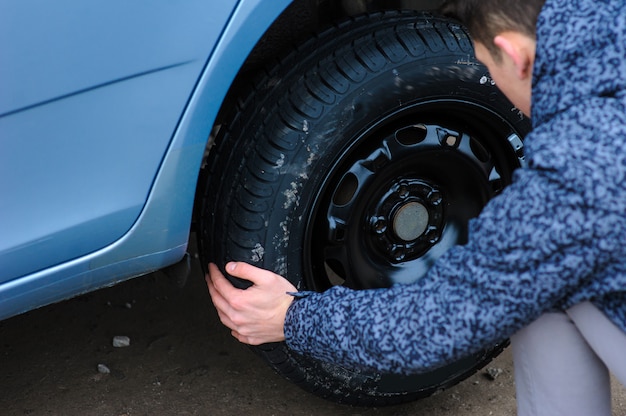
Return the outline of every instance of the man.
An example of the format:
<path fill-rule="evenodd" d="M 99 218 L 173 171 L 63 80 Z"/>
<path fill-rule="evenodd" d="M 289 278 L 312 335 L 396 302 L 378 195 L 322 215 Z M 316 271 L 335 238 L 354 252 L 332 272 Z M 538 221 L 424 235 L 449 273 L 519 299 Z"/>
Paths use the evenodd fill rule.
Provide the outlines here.
<path fill-rule="evenodd" d="M 397 285 L 388 289 L 354 291 L 339 286 L 322 293 L 300 293 L 284 278 L 244 263 L 228 263 L 227 273 L 251 281 L 254 285 L 245 291 L 233 288 L 213 264 L 206 282 L 221 319 L 241 342 L 253 344 L 285 340 L 291 349 L 339 364 L 410 374 L 438 367 L 508 337 L 512 338 L 519 415 L 611 415 L 608 366 L 624 384 L 626 380 L 626 263 L 626 45 L 626 6 L 623 1 L 563 0 L 449 0 L 442 10 L 466 24 L 474 39 L 476 56 L 487 66 L 495 83 L 519 110 L 532 117 L 533 129 L 524 142 L 529 166 L 516 172 L 513 183 L 486 206 L 480 216 L 470 223 L 469 242 L 444 254 L 424 278 L 411 285 Z"/>

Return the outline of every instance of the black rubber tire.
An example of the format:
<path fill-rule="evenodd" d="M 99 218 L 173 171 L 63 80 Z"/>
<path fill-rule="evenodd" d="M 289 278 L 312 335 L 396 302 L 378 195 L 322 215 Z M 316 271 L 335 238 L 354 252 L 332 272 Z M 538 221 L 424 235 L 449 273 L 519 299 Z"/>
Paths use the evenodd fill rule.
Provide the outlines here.
<path fill-rule="evenodd" d="M 257 78 L 253 91 L 238 100 L 238 105 L 221 128 L 207 160 L 201 197 L 199 237 L 203 262 L 214 261 L 222 268 L 228 260 L 244 261 L 276 271 L 301 289 L 323 290 L 335 283 L 358 288 L 377 287 L 417 280 L 444 250 L 465 240 L 467 221 L 510 181 L 513 170 L 522 163 L 521 140 L 530 123 L 496 90 L 485 68 L 475 60 L 469 36 L 460 25 L 431 15 L 398 12 L 363 16 L 337 26 L 313 38 Z M 478 370 L 502 350 L 503 343 L 430 373 L 410 377 L 354 371 L 300 356 L 279 343 L 254 348 L 278 373 L 313 393 L 344 403 L 381 406 L 422 398 L 457 383 Z M 407 191 L 395 192 L 405 184 L 419 205 L 429 212 L 428 232 L 411 234 L 399 243 L 395 234 L 376 230 L 371 215 L 386 216 L 400 224 L 398 210 Z M 337 219 L 344 224 L 338 228 L 329 224 Z M 366 164 L 368 174 L 357 173 Z"/>

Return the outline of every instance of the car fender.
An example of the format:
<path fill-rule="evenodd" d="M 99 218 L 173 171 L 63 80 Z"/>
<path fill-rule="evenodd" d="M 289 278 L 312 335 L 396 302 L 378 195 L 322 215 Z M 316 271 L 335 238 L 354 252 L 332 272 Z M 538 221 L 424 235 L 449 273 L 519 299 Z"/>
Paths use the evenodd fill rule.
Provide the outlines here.
<path fill-rule="evenodd" d="M 289 4 L 290 0 L 241 0 L 237 5 L 204 68 L 177 126 L 141 212 L 131 228 L 121 238 L 101 249 L 73 260 L 0 284 L 0 320 L 35 308 L 120 282 L 129 278 L 156 270 L 177 262 L 186 252 L 198 173 L 209 135 L 217 114 L 232 82 L 250 52 L 266 30 Z"/>

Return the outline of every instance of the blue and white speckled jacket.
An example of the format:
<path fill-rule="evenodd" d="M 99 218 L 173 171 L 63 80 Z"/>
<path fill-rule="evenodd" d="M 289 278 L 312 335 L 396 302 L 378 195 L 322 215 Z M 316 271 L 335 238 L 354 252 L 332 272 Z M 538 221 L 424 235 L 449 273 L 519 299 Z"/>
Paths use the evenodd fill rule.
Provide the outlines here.
<path fill-rule="evenodd" d="M 448 251 L 419 283 L 378 290 L 354 291 L 341 287 L 298 299 L 289 309 L 285 323 L 286 342 L 293 350 L 342 365 L 402 373 L 421 372 L 444 364 L 491 345 L 511 335 L 546 311 L 568 307 L 585 300 L 591 300 L 619 327 L 626 330 L 626 3 L 622 0 L 548 0 L 540 15 L 537 27 L 537 53 L 533 76 L 532 132 L 527 136 L 525 144 L 528 167 L 516 171 L 513 183 L 486 206 L 480 216 L 470 223 L 469 243 Z"/>

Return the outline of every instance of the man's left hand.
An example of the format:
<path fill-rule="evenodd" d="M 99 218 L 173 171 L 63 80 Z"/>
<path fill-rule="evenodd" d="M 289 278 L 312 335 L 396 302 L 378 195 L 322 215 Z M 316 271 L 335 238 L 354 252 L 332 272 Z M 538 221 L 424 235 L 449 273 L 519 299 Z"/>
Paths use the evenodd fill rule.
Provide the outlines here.
<path fill-rule="evenodd" d="M 284 322 L 287 311 L 294 297 L 286 293 L 298 291 L 288 280 L 270 271 L 241 262 L 231 262 L 226 265 L 226 271 L 232 276 L 241 278 L 251 282 L 252 286 L 243 290 L 234 287 L 219 270 L 215 264 L 210 264 L 206 280 L 211 297 L 222 323 L 231 329 L 231 334 L 241 342 L 252 345 L 257 345 L 270 342 L 284 341 Z"/>

